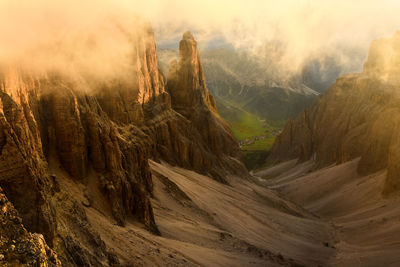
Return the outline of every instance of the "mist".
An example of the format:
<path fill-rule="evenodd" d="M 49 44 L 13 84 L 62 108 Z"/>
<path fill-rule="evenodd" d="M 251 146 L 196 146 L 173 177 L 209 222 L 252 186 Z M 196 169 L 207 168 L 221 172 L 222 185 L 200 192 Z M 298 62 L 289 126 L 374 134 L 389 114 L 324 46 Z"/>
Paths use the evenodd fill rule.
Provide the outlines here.
<path fill-rule="evenodd" d="M 15 65 L 19 67 L 38 72 L 49 71 L 55 71 L 75 77 L 79 74 L 108 78 L 131 70 L 133 61 L 131 57 L 136 45 L 135 38 L 141 36 L 147 22 L 137 16 L 133 5 L 131 10 L 124 8 L 123 2 L 101 1 L 88 0 L 84 1 L 58 1 L 42 0 L 32 1 L 26 0 L 16 1 L 0 0 L 0 65 Z"/>
<path fill-rule="evenodd" d="M 305 61 L 327 53 L 334 56 L 342 64 L 360 65 L 367 54 L 368 48 L 373 39 L 392 35 L 400 26 L 400 22 L 397 18 L 400 13 L 400 2 L 391 0 L 347 1 L 343 0 L 329 1 L 285 0 L 278 1 L 260 0 L 185 1 L 181 0 L 151 0 L 147 1 L 113 0 L 60 1 L 40 0 L 0 0 L 0 64 L 21 64 L 30 68 L 43 70 L 51 68 L 71 72 L 90 72 L 105 76 L 129 69 L 129 56 L 133 49 L 132 35 L 143 27 L 144 19 L 152 24 L 158 46 L 177 45 L 184 30 L 193 31 L 201 49 L 214 45 L 228 46 L 240 51 L 246 51 L 261 58 L 278 60 L 282 70 L 294 71 L 299 69 Z M 266 49 L 272 42 L 278 48 L 279 55 L 274 55 L 276 50 Z M 359 59 L 355 62 L 352 57 L 356 55 Z"/>
<path fill-rule="evenodd" d="M 245 50 L 251 52 L 259 57 L 277 57 L 271 49 L 266 51 L 265 46 L 272 43 L 279 46 L 281 65 L 288 69 L 295 70 L 308 59 L 317 57 L 322 54 L 328 54 L 333 55 L 344 64 L 354 64 L 352 55 L 365 58 L 371 41 L 378 38 L 391 36 L 396 30 L 400 29 L 400 22 L 397 18 L 400 11 L 400 5 L 399 1 L 387 0 L 345 1 L 341 0 L 335 1 L 285 0 L 279 1 L 259 0 L 245 1 L 241 0 L 227 1 L 154 1 L 162 4 L 157 5 L 162 8 L 164 12 L 157 13 L 157 18 L 152 17 L 158 43 L 162 45 L 180 34 L 185 27 L 195 31 L 196 37 L 203 48 L 215 43 L 216 38 L 223 39 L 225 44 L 229 44 L 239 50 Z"/>

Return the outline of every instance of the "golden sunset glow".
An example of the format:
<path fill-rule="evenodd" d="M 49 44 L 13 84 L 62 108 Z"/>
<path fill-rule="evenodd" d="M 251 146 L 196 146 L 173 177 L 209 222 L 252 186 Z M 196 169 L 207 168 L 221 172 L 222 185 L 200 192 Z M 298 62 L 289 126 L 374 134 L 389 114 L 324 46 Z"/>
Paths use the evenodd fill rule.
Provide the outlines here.
<path fill-rule="evenodd" d="M 37 267 L 220 266 L 258 267 L 265 266 L 306 266 L 363 267 L 400 266 L 400 0 L 33 0 L 0 0 L 0 267 Z"/>

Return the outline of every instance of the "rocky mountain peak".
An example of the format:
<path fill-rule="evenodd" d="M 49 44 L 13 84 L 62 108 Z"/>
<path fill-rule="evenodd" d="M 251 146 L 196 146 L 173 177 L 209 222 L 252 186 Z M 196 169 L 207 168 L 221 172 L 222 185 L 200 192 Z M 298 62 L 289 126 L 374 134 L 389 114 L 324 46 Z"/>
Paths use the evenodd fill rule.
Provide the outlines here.
<path fill-rule="evenodd" d="M 180 58 L 178 63 L 175 59 L 171 64 L 168 76 L 166 89 L 170 95 L 172 108 L 177 112 L 184 116 L 190 123 L 200 134 L 202 141 L 211 152 L 218 157 L 225 155 L 229 155 L 236 159 L 241 157 L 238 145 L 230 127 L 226 122 L 222 120 L 218 114 L 214 97 L 209 91 L 206 85 L 204 73 L 196 41 L 191 33 L 187 31 L 180 42 Z M 214 172 L 213 177 L 221 177 Z"/>
<path fill-rule="evenodd" d="M 217 112 L 216 104 L 214 98 L 210 93 L 206 85 L 204 71 L 201 62 L 199 52 L 197 48 L 197 43 L 190 31 L 188 31 L 183 34 L 183 38 L 180 42 L 179 49 L 180 57 L 179 62 L 173 62 L 171 65 L 168 76 L 168 90 L 170 94 L 173 107 L 175 109 L 182 114 L 188 117 L 193 113 L 193 109 L 204 108 L 208 109 L 213 112 Z"/>
<path fill-rule="evenodd" d="M 189 67 L 190 67 L 194 70 L 198 71 L 202 71 L 202 69 L 200 70 L 201 65 L 200 60 L 200 59 L 197 47 L 197 42 L 194 37 L 190 31 L 186 31 L 183 35 L 182 39 L 180 42 L 179 48 L 180 56 L 180 61 Z M 203 82 L 204 81 L 204 75 L 202 75 L 203 77 L 199 77 L 199 78 L 203 78 L 201 81 Z M 200 74 L 199 76 L 203 73 L 197 73 Z"/>

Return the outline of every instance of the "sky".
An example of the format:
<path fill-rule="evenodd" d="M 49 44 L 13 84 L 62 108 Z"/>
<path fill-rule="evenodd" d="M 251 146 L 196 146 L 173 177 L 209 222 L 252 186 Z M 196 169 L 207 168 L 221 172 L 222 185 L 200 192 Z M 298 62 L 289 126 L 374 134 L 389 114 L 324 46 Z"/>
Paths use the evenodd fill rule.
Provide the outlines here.
<path fill-rule="evenodd" d="M 27 62 L 39 62 L 48 64 L 82 58 L 89 62 L 87 68 L 107 62 L 108 66 L 113 66 L 129 50 L 130 44 L 119 30 L 115 30 L 115 25 L 129 30 L 137 27 L 136 15 L 151 22 L 154 30 L 157 43 L 160 47 L 177 45 L 183 31 L 190 30 L 194 32 L 201 48 L 222 45 L 250 52 L 261 57 L 268 57 L 273 51 L 263 50 L 266 44 L 273 42 L 284 48 L 284 54 L 281 59 L 285 68 L 296 69 L 308 58 L 323 53 L 331 53 L 346 64 L 351 62 L 352 50 L 365 55 L 373 39 L 390 36 L 400 27 L 400 1 L 388 0 L 337 0 L 333 1 L 323 0 L 200 0 L 84 0 L 0 0 L 0 63 L 18 59 Z M 97 44 L 96 49 L 88 49 L 82 42 L 90 38 Z M 79 62 L 75 64 L 85 65 L 86 63 Z"/>

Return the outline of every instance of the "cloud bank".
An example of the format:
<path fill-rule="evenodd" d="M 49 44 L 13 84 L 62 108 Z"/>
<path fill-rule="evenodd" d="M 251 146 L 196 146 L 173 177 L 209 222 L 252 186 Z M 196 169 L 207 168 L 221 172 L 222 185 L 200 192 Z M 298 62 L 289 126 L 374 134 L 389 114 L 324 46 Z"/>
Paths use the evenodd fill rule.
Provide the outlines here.
<path fill-rule="evenodd" d="M 177 43 L 183 31 L 188 29 L 194 31 L 201 47 L 223 40 L 224 45 L 229 45 L 239 50 L 246 50 L 265 58 L 277 58 L 282 62 L 281 67 L 295 71 L 307 59 L 326 53 L 333 54 L 345 64 L 354 64 L 351 56 L 364 57 L 372 39 L 392 35 L 400 26 L 398 18 L 400 11 L 400 2 L 392 0 L 357 0 L 353 1 L 337 0 L 333 1 L 321 0 L 316 1 L 306 0 L 200 0 L 149 0 L 145 1 L 129 0 L 67 0 L 18 0 L 0 0 L 0 63 L 17 62 L 35 67 L 53 67 L 97 72 L 106 75 L 124 67 L 128 62 L 129 54 L 132 49 L 132 42 L 127 34 L 137 31 L 141 26 L 137 19 L 137 15 L 152 23 L 158 44 L 162 46 L 172 42 Z M 271 43 L 278 49 L 271 49 Z"/>
<path fill-rule="evenodd" d="M 352 64 L 351 55 L 360 57 L 359 52 L 365 56 L 372 40 L 378 38 L 391 35 L 400 28 L 400 21 L 397 16 L 400 12 L 400 2 L 391 0 L 357 0 L 353 1 L 341 0 L 330 1 L 326 0 L 288 0 L 272 1 L 268 0 L 198 1 L 176 1 L 154 1 L 161 3 L 158 7 L 162 8 L 155 17 L 151 17 L 156 30 L 156 36 L 161 44 L 179 32 L 184 27 L 190 28 L 197 32 L 196 36 L 203 45 L 211 42 L 216 35 L 221 36 L 236 48 L 252 51 L 260 56 L 269 56 L 261 52 L 266 43 L 277 43 L 285 51 L 282 59 L 287 67 L 294 69 L 301 65 L 305 59 L 316 56 L 322 53 L 329 53 L 337 56 L 338 60 L 350 61 L 346 64 Z"/>

